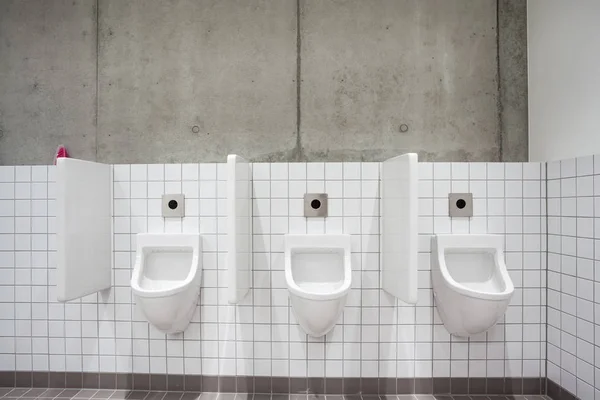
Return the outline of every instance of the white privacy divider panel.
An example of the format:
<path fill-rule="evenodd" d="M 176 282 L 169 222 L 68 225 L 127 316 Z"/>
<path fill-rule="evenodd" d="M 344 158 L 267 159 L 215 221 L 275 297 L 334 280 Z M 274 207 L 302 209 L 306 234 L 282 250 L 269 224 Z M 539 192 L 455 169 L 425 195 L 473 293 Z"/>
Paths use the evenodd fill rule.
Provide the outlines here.
<path fill-rule="evenodd" d="M 68 158 L 58 158 L 56 170 L 57 236 L 57 301 L 69 301 L 111 287 L 112 247 L 111 210 L 112 195 L 111 188 L 111 166 L 109 165 Z"/>
<path fill-rule="evenodd" d="M 252 176 L 250 163 L 242 157 L 235 155 L 228 155 L 227 164 L 227 213 L 228 257 L 227 261 L 228 273 L 228 302 L 234 304 L 240 302 L 248 292 L 250 287 L 252 258 Z"/>
<path fill-rule="evenodd" d="M 384 290 L 405 302 L 413 304 L 417 303 L 418 225 L 418 158 L 416 153 L 409 153 L 384 161 L 381 165 L 381 246 L 382 286 Z"/>

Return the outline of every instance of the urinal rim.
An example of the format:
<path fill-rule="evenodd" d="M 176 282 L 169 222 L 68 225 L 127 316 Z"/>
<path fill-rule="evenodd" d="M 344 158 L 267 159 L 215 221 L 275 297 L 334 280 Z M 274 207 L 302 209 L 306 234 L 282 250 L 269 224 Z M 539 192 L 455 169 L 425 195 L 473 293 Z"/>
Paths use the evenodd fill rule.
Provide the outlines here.
<path fill-rule="evenodd" d="M 514 292 L 514 286 L 508 273 L 504 259 L 504 251 L 501 244 L 502 238 L 497 235 L 432 235 L 433 247 L 436 261 L 435 265 L 442 276 L 443 284 L 450 289 L 468 297 L 478 299 L 496 301 L 502 301 L 511 297 Z M 451 275 L 448 270 L 445 259 L 445 249 L 462 249 L 466 250 L 471 249 L 490 250 L 493 255 L 495 268 L 499 271 L 501 277 L 505 284 L 505 290 L 501 292 L 484 292 L 468 288 L 455 280 Z M 465 243 L 470 243 L 469 245 L 453 244 L 448 244 L 446 239 L 450 237 L 458 238 L 462 236 Z M 474 239 L 477 238 L 475 243 L 469 241 L 469 239 Z"/>
<path fill-rule="evenodd" d="M 183 291 L 192 284 L 198 273 L 201 269 L 199 255 L 193 254 L 190 269 L 190 271 L 184 280 L 180 280 L 180 284 L 167 290 L 151 290 L 142 288 L 139 284 L 144 266 L 144 256 L 136 256 L 136 261 L 133 274 L 131 281 L 131 286 L 134 293 L 141 297 L 155 298 L 160 297 L 168 297 L 174 295 Z"/>
<path fill-rule="evenodd" d="M 166 240 L 166 243 L 154 244 L 152 239 L 153 235 L 157 237 L 163 234 L 146 234 L 137 234 L 138 242 L 137 240 L 136 258 L 130 283 L 133 293 L 139 297 L 152 298 L 170 297 L 186 290 L 193 284 L 198 275 L 202 270 L 200 254 L 202 249 L 201 238 L 200 234 L 165 234 L 162 236 L 162 240 Z M 181 283 L 176 286 L 166 290 L 150 290 L 142 288 L 139 283 L 145 264 L 145 249 L 152 249 L 155 248 L 192 248 L 192 258 L 189 272 L 185 279 L 180 281 Z M 201 275 L 200 278 L 195 286 L 201 286 Z M 174 240 L 180 240 L 185 243 L 175 243 Z M 187 243 L 193 241 L 193 244 Z"/>
<path fill-rule="evenodd" d="M 349 234 L 286 234 L 284 238 L 285 243 L 284 247 L 284 266 L 286 282 L 289 291 L 294 294 L 304 299 L 318 301 L 325 301 L 338 299 L 347 294 L 351 287 L 352 283 L 351 237 Z M 339 249 L 343 251 L 343 266 L 344 280 L 342 285 L 332 293 L 322 293 L 316 294 L 310 293 L 302 289 L 296 284 L 291 271 L 291 255 L 293 250 L 302 248 L 327 249 Z M 316 244 L 313 243 L 307 244 L 306 240 L 317 240 Z"/>
<path fill-rule="evenodd" d="M 320 301 L 326 301 L 338 299 L 342 297 L 347 294 L 351 287 L 351 278 L 345 277 L 344 282 L 340 288 L 335 291 L 331 293 L 322 293 L 318 294 L 310 293 L 302 289 L 297 285 L 289 273 L 289 277 L 286 269 L 286 280 L 289 291 L 293 294 L 297 296 L 307 300 Z"/>

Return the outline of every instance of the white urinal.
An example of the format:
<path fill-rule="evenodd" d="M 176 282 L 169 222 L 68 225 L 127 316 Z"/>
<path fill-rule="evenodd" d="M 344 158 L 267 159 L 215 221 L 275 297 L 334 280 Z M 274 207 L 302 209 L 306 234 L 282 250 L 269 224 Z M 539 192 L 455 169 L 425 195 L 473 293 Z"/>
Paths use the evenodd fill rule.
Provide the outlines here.
<path fill-rule="evenodd" d="M 131 281 L 131 285 L 137 305 L 150 323 L 160 330 L 166 333 L 174 333 L 184 331 L 191 319 L 198 302 L 201 283 L 201 243 L 199 234 L 137 234 L 137 253 Z"/>
<path fill-rule="evenodd" d="M 440 317 L 449 333 L 457 336 L 466 337 L 486 331 L 498 322 L 504 314 L 514 291 L 514 287 L 505 266 L 502 237 L 494 235 L 437 235 L 432 237 L 431 263 L 432 267 L 432 281 L 435 301 Z"/>
<path fill-rule="evenodd" d="M 317 337 L 327 334 L 335 325 L 344 308 L 348 293 L 351 287 L 351 241 L 349 235 L 285 235 L 285 276 L 293 311 L 299 324 L 307 334 Z"/>

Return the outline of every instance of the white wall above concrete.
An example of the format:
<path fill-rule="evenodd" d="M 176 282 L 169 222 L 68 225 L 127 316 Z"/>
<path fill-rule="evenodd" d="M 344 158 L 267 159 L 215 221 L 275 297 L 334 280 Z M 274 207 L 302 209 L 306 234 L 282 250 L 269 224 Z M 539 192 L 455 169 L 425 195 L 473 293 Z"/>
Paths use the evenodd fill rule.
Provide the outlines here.
<path fill-rule="evenodd" d="M 562 0 L 528 0 L 529 125 L 529 161 L 545 161 L 569 158 L 600 153 L 600 2 L 596 0 L 580 0 L 575 3 Z"/>

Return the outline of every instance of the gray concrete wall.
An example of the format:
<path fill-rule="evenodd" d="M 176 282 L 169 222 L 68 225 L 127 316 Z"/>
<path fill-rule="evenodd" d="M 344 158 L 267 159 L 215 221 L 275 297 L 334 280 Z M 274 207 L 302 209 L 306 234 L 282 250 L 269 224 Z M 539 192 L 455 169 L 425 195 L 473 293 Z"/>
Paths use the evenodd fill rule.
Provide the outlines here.
<path fill-rule="evenodd" d="M 258 161 L 303 160 L 380 160 L 407 151 L 417 151 L 425 160 L 498 161 L 523 161 L 527 153 L 525 0 L 126 0 L 3 0 L 0 4 L 0 164 L 47 164 L 58 144 L 65 143 L 74 157 L 109 162 L 178 162 L 223 161 L 228 153 L 237 153 Z"/>
<path fill-rule="evenodd" d="M 499 0 L 498 15 L 499 35 L 498 39 L 499 64 L 500 128 L 502 140 L 502 158 L 507 161 L 528 159 L 528 79 L 527 56 L 527 5 L 525 1 Z"/>
<path fill-rule="evenodd" d="M 1 0 L 0 5 L 0 164 L 50 164 L 58 144 L 66 144 L 73 155 L 84 159 L 93 160 L 96 156 L 96 62 L 97 58 L 96 17 L 96 2 L 88 0 Z"/>

